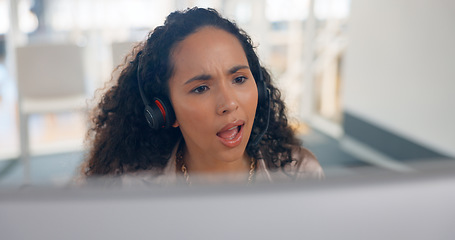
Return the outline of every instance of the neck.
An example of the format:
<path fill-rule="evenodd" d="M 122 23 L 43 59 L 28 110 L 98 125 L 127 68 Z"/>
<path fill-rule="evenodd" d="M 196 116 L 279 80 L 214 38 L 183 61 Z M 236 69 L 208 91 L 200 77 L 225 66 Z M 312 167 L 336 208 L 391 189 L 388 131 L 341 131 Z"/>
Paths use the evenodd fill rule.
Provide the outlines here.
<path fill-rule="evenodd" d="M 185 153 L 184 153 L 183 149 L 179 149 L 177 156 L 177 171 L 182 171 L 186 181 L 189 186 L 192 182 L 208 184 L 209 183 L 233 183 L 244 182 L 246 175 L 247 177 L 247 182 L 249 185 L 252 181 L 255 170 L 256 161 L 245 153 L 238 161 L 213 164 L 213 160 L 207 164 L 199 164 L 205 161 L 189 160 L 191 155 L 187 153 L 186 161 L 184 158 Z M 191 171 L 193 174 L 190 180 L 189 175 L 190 170 L 187 166 L 187 162 L 191 164 Z M 247 172 L 245 172 L 245 166 L 249 166 Z M 201 159 L 199 158 L 191 158 L 194 159 Z M 250 159 L 247 161 L 244 159 Z"/>

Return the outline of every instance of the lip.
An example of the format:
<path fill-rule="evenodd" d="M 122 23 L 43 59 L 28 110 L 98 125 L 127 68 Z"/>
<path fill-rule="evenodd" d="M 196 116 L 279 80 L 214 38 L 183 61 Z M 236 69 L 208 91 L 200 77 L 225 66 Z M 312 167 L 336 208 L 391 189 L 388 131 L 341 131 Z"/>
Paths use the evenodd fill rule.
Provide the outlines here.
<path fill-rule="evenodd" d="M 227 147 L 232 148 L 237 146 L 242 142 L 244 129 L 245 121 L 241 120 L 237 120 L 233 122 L 226 125 L 220 130 L 217 132 L 217 136 L 221 143 Z M 230 139 L 220 138 L 222 137 L 218 136 L 218 133 L 229 130 L 230 129 L 235 127 L 240 127 L 239 131 L 238 132 L 235 136 L 234 138 Z"/>

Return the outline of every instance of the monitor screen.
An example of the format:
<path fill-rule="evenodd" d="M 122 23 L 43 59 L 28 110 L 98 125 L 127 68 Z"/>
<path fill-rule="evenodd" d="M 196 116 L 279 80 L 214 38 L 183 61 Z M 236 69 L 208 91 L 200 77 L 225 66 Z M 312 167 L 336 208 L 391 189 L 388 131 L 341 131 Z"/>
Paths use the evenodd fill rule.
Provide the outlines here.
<path fill-rule="evenodd" d="M 0 239 L 212 239 L 400 239 L 454 239 L 455 235 L 455 168 L 453 162 L 447 162 L 444 166 L 420 172 L 400 174 L 388 172 L 366 171 L 353 177 L 332 178 L 321 181 L 312 181 L 244 186 L 225 185 L 155 188 L 99 188 L 94 185 L 81 188 L 69 187 L 62 188 L 32 187 L 21 189 L 2 189 L 0 193 Z"/>

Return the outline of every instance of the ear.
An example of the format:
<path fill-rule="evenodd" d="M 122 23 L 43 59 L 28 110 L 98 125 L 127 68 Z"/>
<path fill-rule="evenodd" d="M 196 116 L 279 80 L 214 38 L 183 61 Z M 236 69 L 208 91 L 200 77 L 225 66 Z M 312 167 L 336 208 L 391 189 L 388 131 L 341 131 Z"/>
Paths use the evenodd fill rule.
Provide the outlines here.
<path fill-rule="evenodd" d="M 172 127 L 176 128 L 179 127 L 179 124 L 177 120 L 175 120 L 175 121 L 172 125 Z"/>

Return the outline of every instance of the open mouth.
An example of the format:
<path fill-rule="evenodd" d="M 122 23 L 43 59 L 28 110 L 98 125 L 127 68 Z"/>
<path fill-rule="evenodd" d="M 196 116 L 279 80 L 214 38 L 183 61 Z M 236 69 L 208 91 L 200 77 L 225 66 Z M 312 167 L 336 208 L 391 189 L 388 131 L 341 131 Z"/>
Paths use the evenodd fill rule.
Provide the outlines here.
<path fill-rule="evenodd" d="M 224 131 L 219 132 L 218 131 L 217 136 L 226 140 L 233 140 L 237 135 L 240 131 L 243 126 L 244 125 L 238 125 L 240 126 L 235 126 Z"/>
<path fill-rule="evenodd" d="M 242 122 L 241 124 L 233 126 L 228 126 L 226 129 L 226 127 L 216 134 L 220 140 L 222 144 L 223 144 L 228 147 L 234 147 L 240 144 L 242 139 L 243 133 L 244 123 Z"/>

